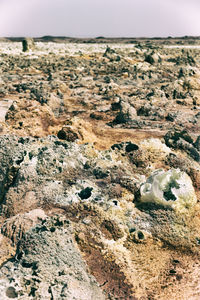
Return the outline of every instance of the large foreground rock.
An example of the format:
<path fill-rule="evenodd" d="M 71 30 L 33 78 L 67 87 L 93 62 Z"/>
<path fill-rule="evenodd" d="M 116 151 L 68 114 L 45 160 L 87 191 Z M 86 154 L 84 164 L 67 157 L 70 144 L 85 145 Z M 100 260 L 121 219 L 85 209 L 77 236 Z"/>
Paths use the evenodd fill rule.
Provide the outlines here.
<path fill-rule="evenodd" d="M 44 139 L 22 138 L 7 135 L 0 137 L 0 149 L 1 175 L 0 179 L 1 199 L 1 246 L 0 259 L 2 263 L 0 270 L 0 299 L 14 298 L 23 299 L 72 299 L 76 300 L 117 299 L 195 299 L 196 295 L 200 295 L 199 258 L 200 225 L 199 214 L 200 209 L 195 194 L 200 181 L 199 163 L 186 157 L 184 162 L 178 156 L 178 152 L 174 152 L 158 139 L 145 140 L 137 145 L 130 142 L 116 144 L 106 151 L 98 151 L 90 144 L 80 145 L 50 136 Z M 191 201 L 189 190 L 183 207 L 179 205 L 181 199 L 174 199 L 174 193 L 183 196 L 184 184 L 180 178 L 187 178 L 191 193 Z M 153 179 L 159 166 L 168 170 L 172 162 L 178 169 L 159 173 L 159 189 L 156 191 L 157 181 Z M 151 194 L 148 199 L 144 198 L 143 184 L 146 192 Z M 164 193 L 165 201 L 158 200 Z M 170 180 L 165 180 L 171 174 Z"/>
<path fill-rule="evenodd" d="M 70 300 L 74 299 L 89 300 L 103 300 L 105 297 L 102 292 L 95 279 L 87 273 L 86 266 L 81 257 L 79 252 L 73 244 L 72 239 L 71 229 L 68 221 L 62 218 L 54 217 L 54 218 L 45 220 L 39 225 L 28 232 L 18 245 L 15 259 L 7 263 L 1 268 L 0 275 L 0 298 L 5 300 L 10 298 L 27 299 L 40 299 L 44 300 L 59 299 L 66 299 Z"/>

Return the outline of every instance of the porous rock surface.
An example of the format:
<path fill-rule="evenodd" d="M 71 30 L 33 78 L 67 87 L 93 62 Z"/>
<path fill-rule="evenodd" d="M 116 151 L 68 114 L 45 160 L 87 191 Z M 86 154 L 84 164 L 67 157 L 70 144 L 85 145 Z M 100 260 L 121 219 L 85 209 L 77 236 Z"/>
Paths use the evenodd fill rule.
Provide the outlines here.
<path fill-rule="evenodd" d="M 21 239 L 16 251 L 15 260 L 6 263 L 1 269 L 0 292 L 1 299 L 17 298 L 22 299 L 84 299 L 96 299 L 101 300 L 106 299 L 93 276 L 88 275 L 85 264 L 81 258 L 80 254 L 73 244 L 72 238 L 72 234 L 69 222 L 61 217 L 53 218 L 47 219 L 33 229 L 27 232 L 25 236 Z"/>
<path fill-rule="evenodd" d="M 198 48 L 187 50 L 167 48 L 160 44 L 147 43 L 132 45 L 95 45 L 38 43 L 37 49 L 29 53 L 22 53 L 21 46 L 16 43 L 14 52 L 10 43 L 4 42 L 0 48 L 1 67 L 2 71 L 0 75 L 1 100 L 8 104 L 0 124 L 0 212 L 0 299 L 62 299 L 87 300 L 110 299 L 161 300 L 170 299 L 197 300 L 200 296 L 199 252 L 200 242 L 200 197 L 199 96 L 199 63 Z"/>

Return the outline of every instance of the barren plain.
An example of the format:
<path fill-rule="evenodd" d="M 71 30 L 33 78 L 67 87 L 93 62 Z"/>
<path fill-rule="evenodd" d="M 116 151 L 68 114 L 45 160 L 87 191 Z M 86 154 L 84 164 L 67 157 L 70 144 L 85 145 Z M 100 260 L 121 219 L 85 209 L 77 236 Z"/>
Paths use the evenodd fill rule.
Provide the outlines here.
<path fill-rule="evenodd" d="M 157 300 L 200 300 L 200 204 L 200 40 L 191 38 L 179 39 L 119 39 L 111 40 L 100 37 L 96 39 L 84 40 L 46 37 L 32 41 L 27 39 L 24 50 L 20 40 L 1 39 L 0 44 L 0 260 L 0 299 L 83 300 L 114 299 Z"/>

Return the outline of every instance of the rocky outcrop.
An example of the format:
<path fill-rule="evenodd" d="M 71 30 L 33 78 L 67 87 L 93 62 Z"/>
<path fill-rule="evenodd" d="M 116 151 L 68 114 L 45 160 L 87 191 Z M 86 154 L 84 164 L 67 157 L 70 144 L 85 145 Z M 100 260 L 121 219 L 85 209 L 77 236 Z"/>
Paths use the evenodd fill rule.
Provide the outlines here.
<path fill-rule="evenodd" d="M 199 77 L 199 62 L 198 49 L 183 50 L 165 47 L 167 41 L 141 41 L 135 44 L 105 45 L 38 43 L 33 51 L 22 53 L 20 43 L 2 43 L 0 49 L 0 104 L 2 113 L 0 122 L 0 299 L 67 299 L 71 300 L 98 299 L 163 300 L 170 299 L 197 300 L 200 295 L 199 257 L 200 233 L 199 208 L 200 190 L 200 177 L 199 158 L 200 152 Z"/>
<path fill-rule="evenodd" d="M 87 273 L 85 264 L 81 258 L 80 254 L 73 244 L 71 231 L 69 221 L 59 217 L 53 217 L 55 218 L 43 220 L 42 224 L 27 232 L 23 239 L 21 239 L 16 252 L 15 260 L 7 263 L 1 268 L 0 275 L 0 298 L 5 299 L 15 298 L 22 299 L 76 299 L 91 300 L 96 299 L 101 300 L 106 299 L 94 278 Z"/>
<path fill-rule="evenodd" d="M 14 101 L 7 99 L 3 99 L 5 100 L 1 100 L 0 103 L 0 122 L 5 122 L 5 118 L 7 113 L 11 106 L 13 102 Z"/>
<path fill-rule="evenodd" d="M 31 38 L 25 38 L 22 42 L 23 53 L 24 52 L 26 52 L 30 50 L 34 50 L 35 48 L 35 44 L 33 39 Z"/>
<path fill-rule="evenodd" d="M 1 202 L 2 217 L 1 222 L 1 233 L 3 238 L 8 240 L 13 247 L 12 251 L 5 253 L 4 264 L 0 271 L 1 288 L 0 295 L 6 299 L 12 296 L 21 299 L 49 299 L 53 298 L 73 299 L 106 299 L 106 297 L 128 299 L 138 299 L 154 297 L 159 294 L 159 299 L 180 295 L 179 290 L 184 288 L 187 297 L 192 295 L 193 291 L 185 281 L 184 268 L 184 260 L 190 262 L 191 277 L 196 275 L 199 247 L 199 221 L 198 214 L 199 208 L 193 186 L 196 182 L 196 177 L 192 178 L 193 184 L 187 175 L 178 171 L 168 171 L 158 176 L 151 175 L 152 168 L 156 171 L 161 164 L 165 169 L 168 156 L 176 153 L 157 140 L 146 140 L 138 144 L 129 143 L 115 144 L 109 150 L 98 151 L 90 144 L 81 145 L 51 136 L 44 139 L 22 138 L 7 136 L 0 136 L 1 161 L 7 164 L 2 174 L 2 185 L 1 189 L 4 193 Z M 161 192 L 156 188 L 154 181 L 151 201 L 146 201 L 144 188 L 150 181 L 146 179 L 149 175 L 166 178 L 161 184 L 164 189 L 163 194 L 171 199 L 167 205 L 168 200 L 156 201 Z M 182 177 L 187 178 L 192 195 L 177 190 L 186 188 Z M 190 165 L 199 177 L 199 166 L 194 160 Z M 5 262 L 12 253 L 16 253 L 10 262 Z M 173 284 L 174 290 L 171 289 L 173 275 L 178 277 Z M 165 291 L 161 288 L 164 282 L 168 282 Z M 174 200 L 173 193 L 181 199 Z M 174 264 L 171 257 L 179 262 Z M 167 175 L 171 181 L 167 181 Z"/>

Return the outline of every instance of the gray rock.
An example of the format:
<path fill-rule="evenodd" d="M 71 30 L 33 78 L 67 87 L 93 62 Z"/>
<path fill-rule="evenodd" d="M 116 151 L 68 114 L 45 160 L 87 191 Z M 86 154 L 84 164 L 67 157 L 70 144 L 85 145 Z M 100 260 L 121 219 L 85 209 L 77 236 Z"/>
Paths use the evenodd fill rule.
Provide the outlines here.
<path fill-rule="evenodd" d="M 1 269 L 0 274 L 0 298 L 5 300 L 9 298 L 47 300 L 55 299 L 82 300 L 102 300 L 106 298 L 103 294 L 94 277 L 88 274 L 86 266 L 81 257 L 80 253 L 74 245 L 72 238 L 70 223 L 63 217 L 58 216 L 53 218 L 48 218 L 27 233 L 18 245 L 16 255 L 14 260 L 6 263 Z"/>
<path fill-rule="evenodd" d="M 35 44 L 33 39 L 31 38 L 25 38 L 22 42 L 22 48 L 23 52 L 26 52 L 30 50 L 34 50 L 35 48 Z"/>
<path fill-rule="evenodd" d="M 188 155 L 192 157 L 195 161 L 200 162 L 200 153 L 198 149 L 198 143 L 199 145 L 198 138 L 194 145 L 193 140 L 186 130 L 181 131 L 177 131 L 175 130 L 173 131 L 168 131 L 166 135 L 164 137 L 166 145 L 175 149 L 179 149 L 183 150 L 188 153 Z"/>
<path fill-rule="evenodd" d="M 151 64 L 160 63 L 161 63 L 162 60 L 160 56 L 158 55 L 160 54 L 158 54 L 153 51 L 150 53 L 145 55 L 145 62 L 147 62 Z"/>
<path fill-rule="evenodd" d="M 3 99 L 5 100 L 0 100 L 0 122 L 5 122 L 5 118 L 7 113 L 13 102 L 13 100 L 7 99 Z"/>
<path fill-rule="evenodd" d="M 200 150 L 200 136 L 198 136 L 194 144 L 194 145 L 199 152 Z"/>

